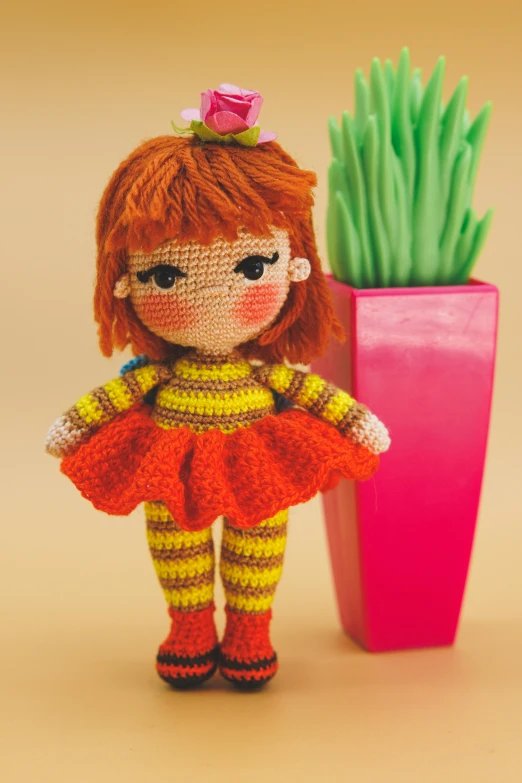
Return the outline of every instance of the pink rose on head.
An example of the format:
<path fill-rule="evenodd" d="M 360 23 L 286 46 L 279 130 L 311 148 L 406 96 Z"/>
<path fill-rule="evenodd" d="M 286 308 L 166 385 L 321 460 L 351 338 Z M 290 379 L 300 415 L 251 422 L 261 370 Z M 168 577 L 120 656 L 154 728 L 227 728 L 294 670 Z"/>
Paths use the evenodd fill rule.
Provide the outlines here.
<path fill-rule="evenodd" d="M 185 109 L 180 115 L 187 121 L 200 120 L 212 131 L 220 136 L 240 134 L 256 126 L 263 99 L 258 92 L 240 88 L 231 84 L 221 84 L 218 90 L 208 90 L 201 94 L 201 109 Z M 275 133 L 267 131 L 260 131 L 257 144 L 273 140 L 278 137 Z"/>

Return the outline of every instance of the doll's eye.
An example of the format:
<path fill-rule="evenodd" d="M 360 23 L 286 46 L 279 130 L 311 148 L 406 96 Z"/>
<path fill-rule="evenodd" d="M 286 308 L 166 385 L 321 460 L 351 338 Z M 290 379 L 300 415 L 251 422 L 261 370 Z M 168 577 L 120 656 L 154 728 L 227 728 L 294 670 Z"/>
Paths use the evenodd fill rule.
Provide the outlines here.
<path fill-rule="evenodd" d="M 258 280 L 263 276 L 265 268 L 265 264 L 274 265 L 279 258 L 278 252 L 275 252 L 270 258 L 259 255 L 252 255 L 245 258 L 235 267 L 234 272 L 237 273 L 242 273 L 246 279 L 253 280 Z"/>
<path fill-rule="evenodd" d="M 152 278 L 154 279 L 154 283 L 161 289 L 169 289 L 173 287 L 177 278 L 188 276 L 178 268 L 172 265 L 162 264 L 143 271 L 137 272 L 137 277 L 141 282 L 146 283 Z"/>

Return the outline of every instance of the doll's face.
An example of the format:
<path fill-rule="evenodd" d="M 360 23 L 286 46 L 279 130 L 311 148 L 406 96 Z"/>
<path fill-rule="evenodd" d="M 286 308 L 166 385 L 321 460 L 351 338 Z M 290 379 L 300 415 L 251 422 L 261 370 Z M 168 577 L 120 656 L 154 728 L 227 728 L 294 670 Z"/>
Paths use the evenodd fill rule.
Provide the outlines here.
<path fill-rule="evenodd" d="M 150 331 L 169 342 L 208 352 L 226 352 L 260 335 L 273 323 L 286 301 L 291 283 L 306 280 L 310 273 L 310 263 L 305 259 L 292 258 L 288 233 L 275 227 L 269 237 L 257 237 L 243 230 L 233 243 L 219 238 L 209 245 L 203 246 L 194 241 L 179 243 L 175 241 L 164 243 L 152 253 L 138 252 L 130 255 L 128 271 L 116 284 L 114 295 L 121 298 L 128 296 L 139 319 Z"/>

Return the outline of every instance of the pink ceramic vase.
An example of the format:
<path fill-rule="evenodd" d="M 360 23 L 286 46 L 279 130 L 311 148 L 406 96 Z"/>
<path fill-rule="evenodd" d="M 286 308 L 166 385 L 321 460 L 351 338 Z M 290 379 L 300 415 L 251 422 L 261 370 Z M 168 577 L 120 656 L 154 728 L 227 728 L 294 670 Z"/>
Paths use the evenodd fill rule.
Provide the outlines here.
<path fill-rule="evenodd" d="M 357 290 L 329 278 L 336 311 L 348 335 L 345 344 L 331 343 L 325 356 L 312 369 L 365 403 L 388 425 L 393 443 L 374 479 L 364 483 L 344 482 L 323 496 L 329 547 L 341 622 L 345 631 L 370 652 L 453 644 L 456 632 L 469 565 L 479 503 L 489 424 L 496 344 L 498 293 L 496 287 L 475 280 L 464 286 Z"/>

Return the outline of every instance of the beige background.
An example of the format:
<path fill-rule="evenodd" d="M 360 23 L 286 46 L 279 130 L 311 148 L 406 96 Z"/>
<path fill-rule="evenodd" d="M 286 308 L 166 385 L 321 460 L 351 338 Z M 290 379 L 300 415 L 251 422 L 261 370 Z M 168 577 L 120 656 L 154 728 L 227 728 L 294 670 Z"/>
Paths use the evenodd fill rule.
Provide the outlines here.
<path fill-rule="evenodd" d="M 442 0 L 438 2 L 301 0 L 297 4 L 271 0 L 252 3 L 93 0 L 78 2 L 16 2 L 2 14 L 1 68 L 2 276 L 2 473 L 4 487 L 1 558 L 1 776 L 7 783 L 177 780 L 252 781 L 285 780 L 514 783 L 522 778 L 522 518 L 520 502 L 522 276 L 520 255 L 521 15 L 519 0 Z M 502 288 L 502 317 L 497 381 L 488 464 L 478 533 L 458 644 L 452 649 L 372 656 L 362 652 L 339 631 L 318 499 L 294 511 L 285 573 L 277 599 L 273 633 L 282 664 L 280 673 L 268 690 L 255 696 L 232 693 L 218 679 L 200 693 L 173 693 L 156 679 L 152 666 L 156 647 L 167 629 L 163 600 L 148 559 L 140 513 L 121 519 L 98 514 L 59 473 L 57 463 L 42 454 L 48 424 L 81 394 L 115 375 L 122 359 L 105 360 L 98 354 L 91 312 L 94 246 L 93 223 L 98 198 L 115 165 L 145 137 L 167 132 L 183 107 L 197 105 L 199 91 L 227 80 L 258 89 L 265 97 L 261 124 L 280 133 L 280 141 L 303 165 L 319 172 L 316 216 L 320 245 L 324 249 L 325 175 L 329 157 L 326 118 L 352 106 L 352 74 L 357 65 L 368 71 L 372 55 L 396 58 L 403 43 L 410 45 L 414 62 L 430 72 L 439 53 L 447 54 L 447 91 L 467 72 L 471 79 L 469 105 L 474 114 L 487 98 L 494 101 L 493 121 L 484 154 L 476 198 L 479 212 L 496 205 L 494 227 L 476 274 Z"/>

